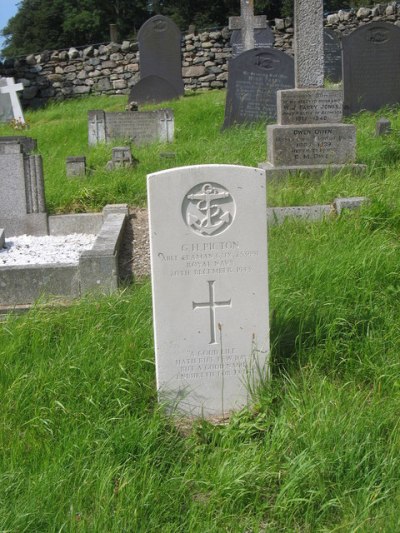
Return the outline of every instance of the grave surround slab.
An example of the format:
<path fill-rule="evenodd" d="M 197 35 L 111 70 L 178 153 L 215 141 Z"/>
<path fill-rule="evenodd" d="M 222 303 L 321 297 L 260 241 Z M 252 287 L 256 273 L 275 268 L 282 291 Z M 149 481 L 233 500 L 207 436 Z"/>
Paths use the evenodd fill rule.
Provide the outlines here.
<path fill-rule="evenodd" d="M 160 401 L 170 409 L 192 416 L 222 416 L 245 405 L 250 400 L 245 380 L 254 381 L 267 374 L 269 346 L 268 305 L 268 288 L 265 173 L 259 169 L 226 165 L 205 165 L 165 170 L 148 176 L 148 194 L 157 384 Z"/>

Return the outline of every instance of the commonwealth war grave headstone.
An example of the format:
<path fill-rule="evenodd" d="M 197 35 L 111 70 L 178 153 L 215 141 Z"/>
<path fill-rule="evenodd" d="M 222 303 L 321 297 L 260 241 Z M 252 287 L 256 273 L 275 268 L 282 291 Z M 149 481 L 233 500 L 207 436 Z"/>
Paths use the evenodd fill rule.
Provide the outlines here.
<path fill-rule="evenodd" d="M 174 409 L 192 416 L 222 416 L 245 405 L 250 397 L 247 386 L 268 374 L 269 332 L 265 172 L 259 169 L 227 165 L 206 165 L 176 168 L 148 175 L 148 196 L 157 384 L 160 400 L 170 409 Z"/>
<path fill-rule="evenodd" d="M 24 124 L 25 122 L 20 102 L 18 96 L 18 91 L 23 91 L 23 84 L 21 83 L 15 84 L 14 79 L 12 78 L 0 78 L 0 122 L 7 122 L 14 119 Z"/>
<path fill-rule="evenodd" d="M 256 45 L 264 47 L 272 46 L 274 41 L 274 36 L 271 29 L 267 25 L 266 15 L 254 16 L 254 0 L 241 0 L 241 15 L 238 17 L 229 17 L 229 29 L 233 30 L 231 35 L 232 57 L 235 57 L 242 52 L 253 49 Z M 257 31 L 257 38 L 254 32 Z"/>
<path fill-rule="evenodd" d="M 152 94 L 151 102 L 160 102 L 171 99 L 171 91 L 173 87 L 175 99 L 184 94 L 184 85 L 182 77 L 181 54 L 181 32 L 175 23 L 170 19 L 161 15 L 156 15 L 145 22 L 139 31 L 138 38 L 140 57 L 140 81 L 133 87 L 129 96 L 129 102 L 134 101 L 139 104 L 148 102 L 148 91 Z M 166 83 L 161 84 L 159 78 L 163 79 Z M 146 77 L 156 77 L 146 81 Z M 150 88 L 153 83 L 157 87 Z"/>
<path fill-rule="evenodd" d="M 245 52 L 229 62 L 229 69 L 228 86 L 225 111 L 224 129 L 236 123 L 252 122 L 263 119 L 276 119 L 277 111 L 277 103 L 276 96 L 278 90 L 294 88 L 294 63 L 292 58 L 283 52 L 275 49 L 254 49 Z"/>
<path fill-rule="evenodd" d="M 267 126 L 268 161 L 259 165 L 266 170 L 269 177 L 280 177 L 292 172 L 305 171 L 313 173 L 322 173 L 328 169 L 333 173 L 350 164 L 354 170 L 362 170 L 366 167 L 354 165 L 356 141 L 354 126 L 340 123 L 342 116 L 342 92 L 323 88 L 324 76 L 323 43 L 323 0 L 295 0 L 294 9 L 295 34 L 294 38 L 295 58 L 295 75 L 296 89 L 278 92 L 278 125 Z"/>
<path fill-rule="evenodd" d="M 341 39 L 337 32 L 329 28 L 324 28 L 324 32 L 323 36 L 324 42 L 324 68 L 325 78 L 334 83 L 339 83 L 342 78 L 342 52 Z"/>
<path fill-rule="evenodd" d="M 363 110 L 375 111 L 384 106 L 398 104 L 400 100 L 400 28 L 387 22 L 372 22 L 357 29 L 347 36 L 343 37 L 342 43 L 343 47 L 343 73 L 344 113 L 348 115 Z"/>

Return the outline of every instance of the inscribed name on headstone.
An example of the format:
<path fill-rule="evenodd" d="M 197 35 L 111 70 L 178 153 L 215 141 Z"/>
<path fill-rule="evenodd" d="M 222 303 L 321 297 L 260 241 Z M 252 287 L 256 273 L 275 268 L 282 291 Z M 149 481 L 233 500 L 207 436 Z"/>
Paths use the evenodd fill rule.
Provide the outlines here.
<path fill-rule="evenodd" d="M 139 84 L 148 76 L 156 76 L 165 80 L 175 89 L 176 98 L 184 94 L 184 86 L 182 77 L 181 54 L 181 32 L 175 23 L 170 19 L 161 15 L 156 15 L 145 22 L 139 31 L 138 38 L 140 57 L 140 74 L 141 80 Z M 168 85 L 165 96 L 160 88 L 157 93 L 160 97 L 159 101 L 171 99 L 170 88 Z M 154 83 L 157 83 L 157 79 L 153 79 Z"/>
<path fill-rule="evenodd" d="M 18 91 L 23 91 L 23 84 L 21 83 L 16 84 L 13 78 L 0 78 L 0 122 L 7 122 L 14 119 L 24 124 L 25 122 L 20 102 L 18 96 Z"/>
<path fill-rule="evenodd" d="M 277 90 L 294 88 L 294 62 L 290 56 L 281 51 L 273 49 L 254 49 L 243 53 L 229 62 L 229 68 L 228 85 L 225 112 L 224 128 L 229 127 L 235 123 L 239 124 L 261 120 L 275 120 L 277 113 Z"/>
<path fill-rule="evenodd" d="M 344 112 L 348 115 L 363 110 L 375 111 L 384 106 L 398 104 L 400 100 L 400 28 L 392 24 L 384 22 L 372 22 L 359 28 L 347 36 L 343 37 L 342 43 L 343 47 L 343 74 Z"/>
<path fill-rule="evenodd" d="M 89 145 L 94 145 L 100 142 L 109 142 L 115 139 L 124 139 L 129 140 L 136 145 L 142 145 L 154 142 L 172 142 L 174 135 L 174 116 L 172 110 L 168 109 L 141 112 L 137 111 L 113 112 L 105 112 L 101 110 L 92 110 L 88 112 L 88 139 Z"/>
<path fill-rule="evenodd" d="M 324 74 L 326 79 L 333 83 L 339 83 L 342 78 L 342 54 L 341 39 L 337 32 L 329 28 L 324 28 Z"/>
<path fill-rule="evenodd" d="M 5 229 L 7 235 L 13 236 L 25 233 L 33 235 L 44 235 L 48 234 L 47 225 L 47 217 L 45 205 L 44 184 L 43 175 L 42 160 L 40 155 L 31 155 L 24 152 L 24 144 L 17 141 L 0 143 L 0 227 Z"/>
<path fill-rule="evenodd" d="M 249 399 L 248 385 L 267 375 L 269 345 L 268 286 L 265 173 L 259 169 L 226 165 L 205 165 L 165 170 L 148 176 L 148 195 L 157 383 L 160 401 L 165 402 L 171 410 L 175 408 L 192 416 L 220 416 L 245 405 Z"/>
<path fill-rule="evenodd" d="M 274 35 L 272 31 L 269 27 L 258 29 L 254 30 L 254 48 L 268 48 L 274 46 Z M 232 49 L 232 58 L 236 58 L 237 56 L 245 51 L 244 44 L 242 38 L 242 30 L 233 30 L 231 36 L 230 42 Z"/>

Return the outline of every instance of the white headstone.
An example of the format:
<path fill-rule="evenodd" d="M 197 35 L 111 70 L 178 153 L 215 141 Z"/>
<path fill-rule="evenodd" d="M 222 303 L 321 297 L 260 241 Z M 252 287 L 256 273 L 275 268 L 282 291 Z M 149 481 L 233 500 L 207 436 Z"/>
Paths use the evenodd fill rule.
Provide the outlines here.
<path fill-rule="evenodd" d="M 24 124 L 25 122 L 20 102 L 18 96 L 17 91 L 23 91 L 23 84 L 21 83 L 15 84 L 14 79 L 12 78 L 0 78 L 0 107 L 4 109 L 4 118 L 0 121 L 6 121 L 14 119 Z M 10 110 L 13 110 L 11 115 Z"/>
<path fill-rule="evenodd" d="M 269 332 L 265 171 L 259 169 L 227 165 L 204 165 L 166 170 L 148 176 L 148 196 L 157 380 L 160 401 L 191 416 L 222 416 L 245 405 L 249 399 L 249 386 L 268 374 Z"/>

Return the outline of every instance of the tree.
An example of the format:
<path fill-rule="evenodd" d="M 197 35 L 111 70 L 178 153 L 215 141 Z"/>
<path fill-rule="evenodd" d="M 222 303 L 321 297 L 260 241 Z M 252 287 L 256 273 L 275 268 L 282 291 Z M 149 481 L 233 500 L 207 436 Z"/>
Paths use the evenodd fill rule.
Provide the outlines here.
<path fill-rule="evenodd" d="M 109 41 L 109 23 L 116 23 L 122 37 L 126 38 L 134 34 L 135 28 L 139 28 L 149 16 L 147 0 L 138 0 L 133 3 L 129 0 L 23 0 L 16 15 L 10 19 L 7 25 L 2 32 L 6 39 L 6 45 L 2 52 L 5 57 L 17 56 L 41 51 L 45 49 L 56 49 Z"/>

